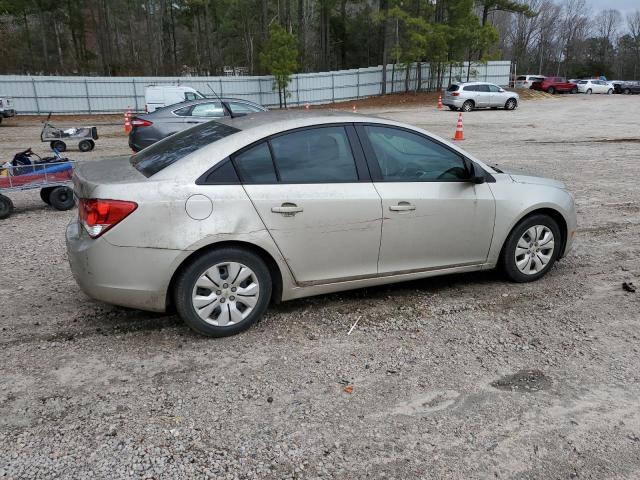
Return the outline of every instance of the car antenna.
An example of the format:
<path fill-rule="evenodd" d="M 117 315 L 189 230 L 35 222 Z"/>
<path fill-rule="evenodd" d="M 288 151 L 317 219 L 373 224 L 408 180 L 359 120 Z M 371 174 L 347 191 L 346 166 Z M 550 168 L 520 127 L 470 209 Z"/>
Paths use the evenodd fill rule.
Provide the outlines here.
<path fill-rule="evenodd" d="M 228 106 L 219 96 L 211 86 L 211 84 L 207 83 L 207 85 L 209 88 L 220 102 L 224 110 L 229 114 L 230 118 L 235 118 L 235 117 L 231 110 Z"/>

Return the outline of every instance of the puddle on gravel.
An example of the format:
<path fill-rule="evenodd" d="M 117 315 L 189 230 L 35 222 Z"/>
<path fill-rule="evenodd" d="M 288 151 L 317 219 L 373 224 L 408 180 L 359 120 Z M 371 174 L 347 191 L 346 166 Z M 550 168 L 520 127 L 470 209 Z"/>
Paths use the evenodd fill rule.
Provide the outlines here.
<path fill-rule="evenodd" d="M 549 389 L 552 383 L 550 378 L 545 375 L 539 370 L 522 370 L 513 374 L 504 376 L 497 380 L 491 383 L 492 387 L 502 390 L 524 392 L 535 392 Z"/>

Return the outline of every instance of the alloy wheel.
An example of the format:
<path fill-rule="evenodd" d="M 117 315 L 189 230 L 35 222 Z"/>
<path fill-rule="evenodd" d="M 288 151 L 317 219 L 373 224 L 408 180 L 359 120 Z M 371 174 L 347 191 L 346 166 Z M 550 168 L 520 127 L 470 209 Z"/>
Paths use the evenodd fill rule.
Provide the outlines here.
<path fill-rule="evenodd" d="M 549 227 L 542 225 L 536 225 L 529 228 L 523 233 L 518 242 L 515 251 L 515 260 L 517 268 L 523 273 L 527 275 L 534 275 L 545 269 L 553 257 L 554 249 L 554 235 Z"/>
<path fill-rule="evenodd" d="M 257 275 L 248 267 L 238 262 L 226 262 L 217 264 L 203 272 L 194 285 L 192 296 L 192 305 L 200 318 L 213 326 L 224 327 L 235 325 L 242 321 L 250 315 L 257 303 L 260 295 L 260 286 Z"/>

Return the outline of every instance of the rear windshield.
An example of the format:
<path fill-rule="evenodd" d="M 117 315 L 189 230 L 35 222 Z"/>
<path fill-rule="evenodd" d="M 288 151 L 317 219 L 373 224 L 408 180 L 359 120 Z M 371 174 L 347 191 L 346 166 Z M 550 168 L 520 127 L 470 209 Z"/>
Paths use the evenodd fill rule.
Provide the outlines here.
<path fill-rule="evenodd" d="M 211 121 L 177 133 L 157 143 L 152 145 L 131 157 L 130 164 L 147 177 L 150 177 L 189 154 L 205 146 L 240 131 L 241 130 L 224 124 Z"/>
<path fill-rule="evenodd" d="M 457 91 L 459 88 L 459 86 L 454 84 L 448 87 L 447 91 L 452 92 Z"/>
<path fill-rule="evenodd" d="M 519 76 L 518 75 L 517 80 L 527 80 L 527 77 L 525 76 Z"/>

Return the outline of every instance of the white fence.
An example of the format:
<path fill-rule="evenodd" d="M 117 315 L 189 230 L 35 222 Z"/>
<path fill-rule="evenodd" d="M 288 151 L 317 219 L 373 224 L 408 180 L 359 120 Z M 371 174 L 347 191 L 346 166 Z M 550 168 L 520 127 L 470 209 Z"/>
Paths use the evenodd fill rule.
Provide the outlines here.
<path fill-rule="evenodd" d="M 212 90 L 221 96 L 247 99 L 268 106 L 278 105 L 278 95 L 271 76 L 217 77 L 89 77 L 67 76 L 0 76 L 0 96 L 12 97 L 17 111 L 24 114 L 63 113 L 108 113 L 121 112 L 129 107 L 136 111 L 144 110 L 145 101 L 144 92 L 146 86 L 162 84 L 183 85 L 192 87 L 208 96 L 213 96 Z M 288 105 L 319 104 L 363 98 L 382 94 L 382 66 L 349 70 L 294 75 L 288 88 L 289 96 L 287 100 Z M 451 81 L 468 79 L 487 81 L 501 85 L 508 85 L 511 69 L 511 61 L 493 61 L 485 64 L 465 63 L 446 67 L 442 84 L 447 86 Z M 386 93 L 405 91 L 406 68 L 388 66 Z M 429 64 L 421 64 L 421 91 L 435 86 Z M 415 64 L 409 66 L 409 90 L 417 88 L 418 68 Z"/>

